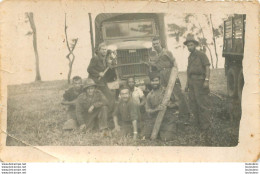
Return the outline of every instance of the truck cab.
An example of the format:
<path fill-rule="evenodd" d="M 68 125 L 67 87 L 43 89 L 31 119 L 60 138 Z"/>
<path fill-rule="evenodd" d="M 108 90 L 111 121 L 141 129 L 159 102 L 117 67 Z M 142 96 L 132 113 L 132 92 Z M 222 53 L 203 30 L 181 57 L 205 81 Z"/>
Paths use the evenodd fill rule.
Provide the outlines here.
<path fill-rule="evenodd" d="M 164 22 L 164 14 L 160 13 L 100 13 L 95 19 L 95 47 L 97 48 L 99 44 L 103 42 L 106 43 L 108 49 L 112 49 L 116 50 L 117 54 L 117 63 L 115 67 L 116 75 L 116 79 L 114 82 L 108 83 L 109 89 L 118 89 L 120 84 L 125 83 L 127 78 L 131 76 L 135 76 L 136 86 L 144 86 L 150 83 L 148 77 L 150 69 L 145 63 L 146 62 L 151 61 L 151 57 L 155 54 L 152 50 L 152 40 L 155 36 L 159 37 L 161 42 L 162 46 L 166 48 L 166 38 Z"/>
<path fill-rule="evenodd" d="M 238 97 L 241 100 L 242 91 L 244 83 L 243 73 L 242 62 L 244 55 L 245 32 L 246 15 L 243 15 L 237 14 L 233 16 L 228 18 L 224 23 L 224 36 L 223 55 L 222 55 L 225 59 L 225 71 L 227 78 L 227 90 L 228 96 L 234 98 Z"/>

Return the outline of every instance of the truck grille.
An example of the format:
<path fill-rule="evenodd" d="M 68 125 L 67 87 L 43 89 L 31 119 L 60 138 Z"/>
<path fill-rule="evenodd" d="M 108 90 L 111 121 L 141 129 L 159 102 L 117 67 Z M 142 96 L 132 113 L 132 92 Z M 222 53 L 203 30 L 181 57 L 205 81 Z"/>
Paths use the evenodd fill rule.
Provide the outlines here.
<path fill-rule="evenodd" d="M 149 49 L 135 49 L 133 50 L 118 50 L 117 53 L 117 63 L 118 67 L 117 69 L 120 79 L 125 79 L 130 76 L 147 76 L 149 72 L 149 67 L 141 62 L 147 62 L 149 61 L 148 54 Z"/>

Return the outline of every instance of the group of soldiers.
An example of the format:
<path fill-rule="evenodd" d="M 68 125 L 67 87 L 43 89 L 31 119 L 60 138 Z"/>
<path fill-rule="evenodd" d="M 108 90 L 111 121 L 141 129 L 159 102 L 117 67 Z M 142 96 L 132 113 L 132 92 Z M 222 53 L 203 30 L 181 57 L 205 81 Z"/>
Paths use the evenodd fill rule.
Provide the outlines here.
<path fill-rule="evenodd" d="M 188 58 L 187 79 L 185 90 L 189 95 L 189 106 L 183 95 L 179 78 L 177 77 L 170 99 L 166 106 L 162 102 L 170 76 L 172 67 L 178 67 L 175 59 L 170 51 L 162 47 L 159 37 L 155 37 L 152 41 L 152 45 L 157 54 L 157 58 L 152 62 L 144 63 L 151 68 L 150 79 L 150 91 L 146 96 L 143 90 L 135 85 L 135 77 L 129 77 L 125 85 L 120 86 L 118 96 L 106 86 L 108 82 L 114 80 L 115 74 L 113 64 L 117 53 L 107 49 L 107 47 L 103 42 L 99 45 L 96 56 L 92 58 L 87 70 L 89 77 L 83 82 L 81 77 L 77 76 L 73 78 L 73 86 L 64 92 L 62 104 L 68 105 L 68 112 L 69 118 L 65 123 L 63 129 L 67 130 L 79 128 L 80 131 L 89 131 L 96 130 L 101 132 L 105 137 L 111 132 L 116 132 L 123 136 L 128 136 L 133 138 L 150 139 L 158 113 L 163 110 L 166 110 L 159 132 L 159 139 L 166 141 L 170 141 L 176 139 L 177 135 L 177 123 L 181 113 L 187 112 L 189 107 L 191 111 L 191 119 L 195 125 L 199 128 L 202 139 L 208 146 L 211 142 L 211 133 L 212 125 L 209 101 L 209 82 L 210 72 L 209 68 L 210 64 L 206 54 L 196 49 L 199 44 L 194 38 L 190 33 L 183 45 L 186 45 L 190 53 Z M 112 121 L 112 126 L 108 123 Z"/>

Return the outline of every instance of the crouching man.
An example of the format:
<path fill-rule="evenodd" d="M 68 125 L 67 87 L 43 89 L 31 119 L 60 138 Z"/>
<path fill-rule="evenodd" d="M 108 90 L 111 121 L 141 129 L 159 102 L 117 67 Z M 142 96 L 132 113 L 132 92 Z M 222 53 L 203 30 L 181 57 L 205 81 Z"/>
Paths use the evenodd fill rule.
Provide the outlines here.
<path fill-rule="evenodd" d="M 102 93 L 102 92 L 96 89 L 96 85 L 94 81 L 92 79 L 88 78 L 85 83 L 85 84 L 83 88 L 83 92 L 78 98 L 76 104 L 76 112 L 77 120 L 80 126 L 80 130 L 84 131 L 85 130 L 93 130 L 94 128 L 98 128 L 99 130 L 104 131 L 108 128 L 107 123 L 108 102 L 106 98 Z"/>
<path fill-rule="evenodd" d="M 68 107 L 67 111 L 68 115 L 68 120 L 64 123 L 63 130 L 72 130 L 77 128 L 76 113 L 76 109 L 75 104 L 76 106 L 76 100 L 78 96 L 82 93 L 82 78 L 78 76 L 74 76 L 72 80 L 72 87 L 71 87 L 67 90 L 65 92 L 63 96 L 63 101 L 60 103 L 63 105 L 69 106 Z"/>
<path fill-rule="evenodd" d="M 122 86 L 120 89 L 120 97 L 121 97 L 118 104 L 115 109 L 113 114 L 113 118 L 115 127 L 115 131 L 120 132 L 121 132 L 123 136 L 129 136 L 133 135 L 133 139 L 136 139 L 137 137 L 138 132 L 137 131 L 137 121 L 139 116 L 140 110 L 139 112 L 139 107 L 133 100 L 130 96 L 130 91 L 128 87 L 126 86 Z"/>
<path fill-rule="evenodd" d="M 170 100 L 167 106 L 165 106 L 161 105 L 165 93 L 165 89 L 161 86 L 160 78 L 160 74 L 158 73 L 152 73 L 151 75 L 150 73 L 150 78 L 152 89 L 153 90 L 148 94 L 146 102 L 146 106 L 147 118 L 145 119 L 145 123 L 143 132 L 142 136 L 146 139 L 146 138 L 150 138 L 152 133 L 157 116 L 159 111 L 160 111 L 166 108 L 165 116 L 164 117 L 161 125 L 159 134 L 161 139 L 167 141 L 169 141 L 177 139 L 177 124 L 179 112 L 179 100 L 177 96 L 173 92 L 171 96 Z"/>

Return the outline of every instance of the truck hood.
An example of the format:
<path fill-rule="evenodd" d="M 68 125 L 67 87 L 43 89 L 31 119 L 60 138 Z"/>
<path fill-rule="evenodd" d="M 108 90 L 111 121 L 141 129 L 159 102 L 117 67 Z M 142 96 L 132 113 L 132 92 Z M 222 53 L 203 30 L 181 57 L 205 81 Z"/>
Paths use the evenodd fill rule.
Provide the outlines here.
<path fill-rule="evenodd" d="M 112 50 L 129 49 L 145 49 L 145 48 L 147 49 L 152 48 L 152 41 L 119 41 L 121 42 L 108 43 L 108 47 L 107 48 Z"/>

